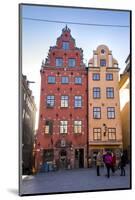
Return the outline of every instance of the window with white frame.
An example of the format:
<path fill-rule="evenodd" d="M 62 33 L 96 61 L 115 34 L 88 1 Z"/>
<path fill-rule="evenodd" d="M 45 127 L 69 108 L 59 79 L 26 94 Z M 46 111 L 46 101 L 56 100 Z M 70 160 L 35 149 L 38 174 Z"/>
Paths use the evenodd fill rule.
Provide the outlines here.
<path fill-rule="evenodd" d="M 74 133 L 77 133 L 75 134 L 80 133 L 81 133 L 82 129 L 82 121 L 74 121 Z"/>
<path fill-rule="evenodd" d="M 54 107 L 55 98 L 54 95 L 48 95 L 47 98 L 47 107 Z"/>
<path fill-rule="evenodd" d="M 99 107 L 93 107 L 93 118 L 96 119 L 100 119 L 101 117 L 101 108 Z"/>
<path fill-rule="evenodd" d="M 82 96 L 75 96 L 74 99 L 74 104 L 75 108 L 79 108 L 82 107 Z"/>
<path fill-rule="evenodd" d="M 53 134 L 53 121 L 51 120 L 46 120 L 45 123 L 45 134 Z"/>
<path fill-rule="evenodd" d="M 113 107 L 108 107 L 107 110 L 107 118 L 110 119 L 114 119 L 115 117 L 115 108 Z"/>
<path fill-rule="evenodd" d="M 60 133 L 62 134 L 67 133 L 67 129 L 68 121 L 60 121 Z"/>
<path fill-rule="evenodd" d="M 101 140 L 101 128 L 93 128 L 93 139 L 96 140 Z"/>
<path fill-rule="evenodd" d="M 93 90 L 93 98 L 100 98 L 100 88 L 98 87 L 94 87 Z"/>
<path fill-rule="evenodd" d="M 106 90 L 106 97 L 109 98 L 114 98 L 114 88 L 112 87 L 107 87 Z"/>
<path fill-rule="evenodd" d="M 108 139 L 111 140 L 116 140 L 116 128 L 108 128 Z"/>
<path fill-rule="evenodd" d="M 61 96 L 61 107 L 68 107 L 68 96 Z"/>

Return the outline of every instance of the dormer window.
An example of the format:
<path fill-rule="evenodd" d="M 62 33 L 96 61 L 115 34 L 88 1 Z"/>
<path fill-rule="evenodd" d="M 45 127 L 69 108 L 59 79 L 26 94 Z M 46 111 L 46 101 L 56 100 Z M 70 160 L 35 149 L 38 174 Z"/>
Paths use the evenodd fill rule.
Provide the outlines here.
<path fill-rule="evenodd" d="M 100 62 L 100 66 L 106 66 L 106 60 L 105 59 L 101 59 Z"/>
<path fill-rule="evenodd" d="M 69 48 L 69 42 L 64 42 L 62 43 L 62 47 L 64 50 L 68 50 Z"/>
<path fill-rule="evenodd" d="M 101 54 L 105 54 L 105 50 L 103 49 L 101 49 Z"/>

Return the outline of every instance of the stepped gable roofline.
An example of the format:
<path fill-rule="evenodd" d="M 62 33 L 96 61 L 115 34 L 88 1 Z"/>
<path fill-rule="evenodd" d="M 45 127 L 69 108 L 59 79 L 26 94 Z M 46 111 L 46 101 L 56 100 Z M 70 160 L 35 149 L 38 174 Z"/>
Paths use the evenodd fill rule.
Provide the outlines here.
<path fill-rule="evenodd" d="M 71 30 L 72 29 L 68 28 L 67 24 L 62 30 L 62 34 L 57 38 L 56 47 L 57 49 L 57 45 L 59 41 L 60 40 L 64 38 L 65 41 L 69 41 L 72 40 L 74 44 L 74 46 L 76 46 L 75 41 L 75 40 L 71 35 Z M 68 38 L 65 38 L 65 34 L 67 37 Z"/>
<path fill-rule="evenodd" d="M 74 56 L 79 56 L 78 58 L 80 59 L 83 64 L 83 49 L 76 46 L 76 43 L 74 38 L 72 37 L 70 27 L 69 29 L 67 25 L 62 29 L 62 32 L 60 36 L 56 39 L 56 44 L 54 46 L 50 46 L 48 52 L 48 54 L 46 58 L 42 63 L 41 68 L 44 68 L 46 66 L 54 65 L 55 67 L 54 60 L 56 58 L 57 54 L 58 56 L 61 55 L 63 56 L 64 54 L 68 55 L 68 53 L 73 53 Z M 53 62 L 52 60 L 53 58 Z"/>

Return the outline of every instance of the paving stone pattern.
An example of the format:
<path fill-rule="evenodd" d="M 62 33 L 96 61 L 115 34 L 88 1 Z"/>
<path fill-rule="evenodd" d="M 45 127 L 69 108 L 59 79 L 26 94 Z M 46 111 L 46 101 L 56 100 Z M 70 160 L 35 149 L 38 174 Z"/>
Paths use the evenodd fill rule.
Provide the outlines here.
<path fill-rule="evenodd" d="M 117 189 L 130 188 L 130 170 L 129 166 L 126 166 L 126 176 L 120 176 L 120 170 L 117 170 L 113 176 L 112 172 L 110 178 L 107 178 L 106 173 L 106 168 L 101 168 L 101 175 L 99 176 L 96 175 L 96 168 L 81 169 L 65 170 L 61 170 L 53 172 L 40 173 L 34 176 L 28 176 L 23 179 L 21 186 L 21 193 L 24 194 L 28 194 L 49 193 L 54 193 L 76 191 L 88 191 L 98 190 Z"/>

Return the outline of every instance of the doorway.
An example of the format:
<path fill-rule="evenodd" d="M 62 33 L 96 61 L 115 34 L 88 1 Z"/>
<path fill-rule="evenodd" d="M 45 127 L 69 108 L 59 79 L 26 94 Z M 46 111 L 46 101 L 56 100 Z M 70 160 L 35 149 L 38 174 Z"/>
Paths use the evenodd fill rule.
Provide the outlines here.
<path fill-rule="evenodd" d="M 67 165 L 67 154 L 66 150 L 62 149 L 64 150 L 61 150 L 60 155 L 60 168 L 62 169 L 66 169 Z"/>
<path fill-rule="evenodd" d="M 84 168 L 84 149 L 75 149 L 75 167 L 78 168 Z"/>

